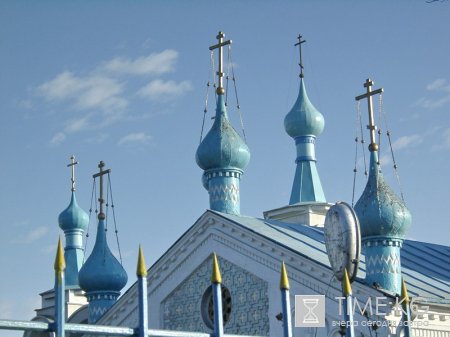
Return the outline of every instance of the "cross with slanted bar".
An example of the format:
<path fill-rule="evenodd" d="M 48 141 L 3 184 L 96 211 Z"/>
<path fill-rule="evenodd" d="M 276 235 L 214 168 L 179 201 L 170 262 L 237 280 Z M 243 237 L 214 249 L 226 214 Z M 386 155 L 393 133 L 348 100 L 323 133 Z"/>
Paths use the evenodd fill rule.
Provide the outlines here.
<path fill-rule="evenodd" d="M 369 146 L 369 151 L 373 152 L 378 150 L 378 146 L 375 141 L 375 133 L 376 127 L 374 123 L 372 96 L 377 94 L 381 94 L 383 92 L 383 88 L 372 91 L 372 85 L 375 83 L 371 79 L 367 79 L 363 86 L 367 88 L 367 93 L 355 97 L 355 100 L 358 101 L 367 97 L 368 101 L 369 124 L 367 127 L 370 131 L 370 135 L 371 143 Z"/>
<path fill-rule="evenodd" d="M 72 185 L 71 190 L 72 192 L 75 191 L 75 165 L 79 164 L 77 163 L 79 162 L 75 161 L 75 156 L 73 155 L 70 157 L 71 163 L 66 165 L 68 166 L 66 167 L 71 167 L 71 181 Z"/>
<path fill-rule="evenodd" d="M 223 78 L 224 74 L 223 69 L 223 46 L 232 44 L 232 40 L 230 40 L 224 41 L 225 34 L 221 31 L 220 31 L 216 37 L 217 38 L 219 43 L 210 47 L 209 46 L 209 50 L 219 49 L 219 54 L 218 58 L 219 62 L 218 66 L 219 68 L 217 73 L 219 80 L 219 85 L 217 89 L 217 94 L 222 95 L 223 95 L 225 91 L 223 87 Z"/>
<path fill-rule="evenodd" d="M 306 40 L 302 40 L 303 37 L 299 34 L 297 38 L 298 39 L 298 43 L 297 43 L 293 46 L 299 46 L 300 64 L 299 62 L 300 70 L 300 78 L 302 78 L 304 77 L 303 70 L 304 68 L 302 60 L 302 50 L 301 45 L 306 42 Z"/>
<path fill-rule="evenodd" d="M 105 215 L 103 211 L 103 205 L 104 201 L 103 194 L 103 175 L 111 173 L 111 169 L 102 170 L 105 165 L 106 164 L 102 161 L 101 160 L 98 166 L 100 170 L 100 172 L 93 175 L 94 179 L 98 177 L 100 178 L 100 195 L 98 200 L 100 204 L 100 211 L 98 215 L 98 219 L 100 220 L 104 220 L 105 219 Z"/>

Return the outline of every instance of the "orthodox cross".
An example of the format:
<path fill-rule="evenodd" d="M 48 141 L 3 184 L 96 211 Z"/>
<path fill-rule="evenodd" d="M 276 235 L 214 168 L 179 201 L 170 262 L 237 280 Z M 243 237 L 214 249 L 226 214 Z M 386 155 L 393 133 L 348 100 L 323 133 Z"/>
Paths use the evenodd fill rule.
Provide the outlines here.
<path fill-rule="evenodd" d="M 299 34 L 297 38 L 298 39 L 298 43 L 297 43 L 293 46 L 299 46 L 299 50 L 300 62 L 299 64 L 300 68 L 300 78 L 303 78 L 304 76 L 303 71 L 304 65 L 303 67 L 302 56 L 302 47 L 301 45 L 306 42 L 306 40 L 302 40 L 303 37 Z"/>
<path fill-rule="evenodd" d="M 98 200 L 100 204 L 100 211 L 98 215 L 98 219 L 100 220 L 104 220 L 105 219 L 105 215 L 103 211 L 103 205 L 104 201 L 103 192 L 103 175 L 108 174 L 112 171 L 109 169 L 104 170 L 105 163 L 101 160 L 98 166 L 100 170 L 99 173 L 94 174 L 93 177 L 94 179 L 98 177 L 100 178 L 100 195 Z"/>
<path fill-rule="evenodd" d="M 368 101 L 369 124 L 366 128 L 370 130 L 370 138 L 371 142 L 369 146 L 369 149 L 371 152 L 379 150 L 375 140 L 375 133 L 376 127 L 374 121 L 372 98 L 373 95 L 380 94 L 383 92 L 383 88 L 372 91 L 372 85 L 375 83 L 371 79 L 367 79 L 363 86 L 367 88 L 367 93 L 355 97 L 355 100 L 358 101 L 367 97 Z"/>
<path fill-rule="evenodd" d="M 209 47 L 210 52 L 211 51 L 215 49 L 219 49 L 218 61 L 218 70 L 217 74 L 219 79 L 219 85 L 217 89 L 217 94 L 222 95 L 223 95 L 225 91 L 223 85 L 223 78 L 224 74 L 223 69 L 223 46 L 229 45 L 233 42 L 230 40 L 224 41 L 225 34 L 224 33 L 220 31 L 216 37 L 218 40 L 218 44 Z"/>
<path fill-rule="evenodd" d="M 66 167 L 71 167 L 71 191 L 74 192 L 75 190 L 75 165 L 79 164 L 77 163 L 79 162 L 75 161 L 75 156 L 73 155 L 70 157 L 71 163 L 66 165 L 68 166 Z"/>

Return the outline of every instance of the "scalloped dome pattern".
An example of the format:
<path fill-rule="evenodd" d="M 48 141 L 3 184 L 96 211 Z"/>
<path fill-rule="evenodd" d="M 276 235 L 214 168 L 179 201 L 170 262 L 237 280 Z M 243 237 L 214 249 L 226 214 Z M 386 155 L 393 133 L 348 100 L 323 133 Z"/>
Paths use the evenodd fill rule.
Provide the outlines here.
<path fill-rule="evenodd" d="M 218 98 L 215 120 L 212 127 L 199 146 L 196 153 L 196 163 L 204 170 L 227 168 L 231 168 L 243 170 L 249 162 L 250 158 L 250 151 L 248 147 L 229 122 L 224 101 L 223 95 L 219 95 Z"/>
<path fill-rule="evenodd" d="M 374 236 L 381 236 L 397 238 L 403 238 L 411 223 L 411 215 L 409 211 L 402 200 L 396 195 L 385 181 L 382 174 L 377 166 L 378 156 L 376 152 L 372 152 L 371 156 L 370 171 L 368 180 L 364 191 L 354 208 L 358 216 L 360 222 L 361 234 L 362 238 Z"/>
<path fill-rule="evenodd" d="M 111 252 L 107 244 L 104 220 L 99 220 L 96 241 L 93 250 L 91 254 L 82 267 L 79 273 L 79 283 L 81 288 L 87 293 L 94 292 L 105 292 L 109 291 L 118 292 L 126 285 L 128 278 L 124 269 L 120 263 Z"/>

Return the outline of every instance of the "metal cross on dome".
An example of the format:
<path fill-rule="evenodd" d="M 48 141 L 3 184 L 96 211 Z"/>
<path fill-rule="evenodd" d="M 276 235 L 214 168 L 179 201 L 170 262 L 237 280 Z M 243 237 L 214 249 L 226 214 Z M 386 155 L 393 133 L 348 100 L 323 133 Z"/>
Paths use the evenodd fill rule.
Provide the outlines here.
<path fill-rule="evenodd" d="M 303 70 L 304 68 L 302 60 L 302 47 L 301 45 L 307 41 L 301 39 L 304 37 L 299 34 L 297 38 L 298 39 L 298 43 L 297 43 L 293 46 L 299 46 L 299 50 L 300 64 L 299 62 L 300 70 L 300 78 L 302 78 L 304 77 Z"/>
<path fill-rule="evenodd" d="M 374 121 L 373 107 L 372 98 L 373 95 L 380 94 L 383 92 L 383 88 L 372 91 L 372 87 L 374 83 L 371 79 L 366 79 L 366 82 L 364 83 L 364 87 L 367 88 L 367 92 L 354 98 L 357 102 L 362 99 L 367 98 L 368 102 L 369 124 L 367 127 L 370 131 L 370 136 L 371 142 L 369 146 L 369 149 L 371 152 L 379 150 L 375 140 L 375 133 L 376 127 Z"/>
<path fill-rule="evenodd" d="M 74 192 L 75 190 L 75 165 L 79 164 L 78 163 L 78 161 L 75 161 L 75 156 L 73 155 L 70 157 L 71 163 L 66 165 L 68 166 L 66 167 L 71 167 L 71 191 Z"/>
<path fill-rule="evenodd" d="M 94 179 L 98 177 L 100 178 L 100 195 L 98 200 L 100 204 L 100 211 L 98 215 L 98 219 L 100 220 L 104 220 L 105 219 L 105 215 L 103 211 L 103 205 L 104 201 L 103 192 L 103 185 L 104 185 L 103 181 L 103 177 L 105 174 L 109 174 L 112 170 L 110 169 L 103 170 L 105 163 L 101 160 L 98 166 L 100 170 L 99 173 L 94 174 L 93 177 Z"/>
<path fill-rule="evenodd" d="M 216 92 L 220 95 L 223 95 L 225 92 L 223 85 L 223 79 L 224 75 L 223 68 L 223 46 L 230 45 L 232 42 L 232 40 L 228 40 L 224 41 L 225 34 L 221 31 L 220 30 L 218 34 L 216 37 L 218 40 L 218 44 L 209 47 L 210 52 L 211 51 L 217 49 L 219 49 L 218 62 L 218 71 L 217 73 L 219 81 L 219 85 Z"/>

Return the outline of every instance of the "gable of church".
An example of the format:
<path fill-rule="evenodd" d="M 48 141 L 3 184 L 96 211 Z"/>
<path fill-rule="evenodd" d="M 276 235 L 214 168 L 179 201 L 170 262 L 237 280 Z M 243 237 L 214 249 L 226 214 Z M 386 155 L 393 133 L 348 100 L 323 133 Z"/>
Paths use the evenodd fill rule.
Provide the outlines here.
<path fill-rule="evenodd" d="M 224 329 L 226 334 L 252 334 L 269 335 L 268 302 L 268 283 L 222 257 L 218 257 L 221 271 L 223 276 L 222 291 L 224 319 L 225 324 Z M 212 332 L 212 312 L 211 275 L 212 271 L 211 258 L 207 258 L 171 293 L 161 302 L 161 317 L 163 329 Z"/>

